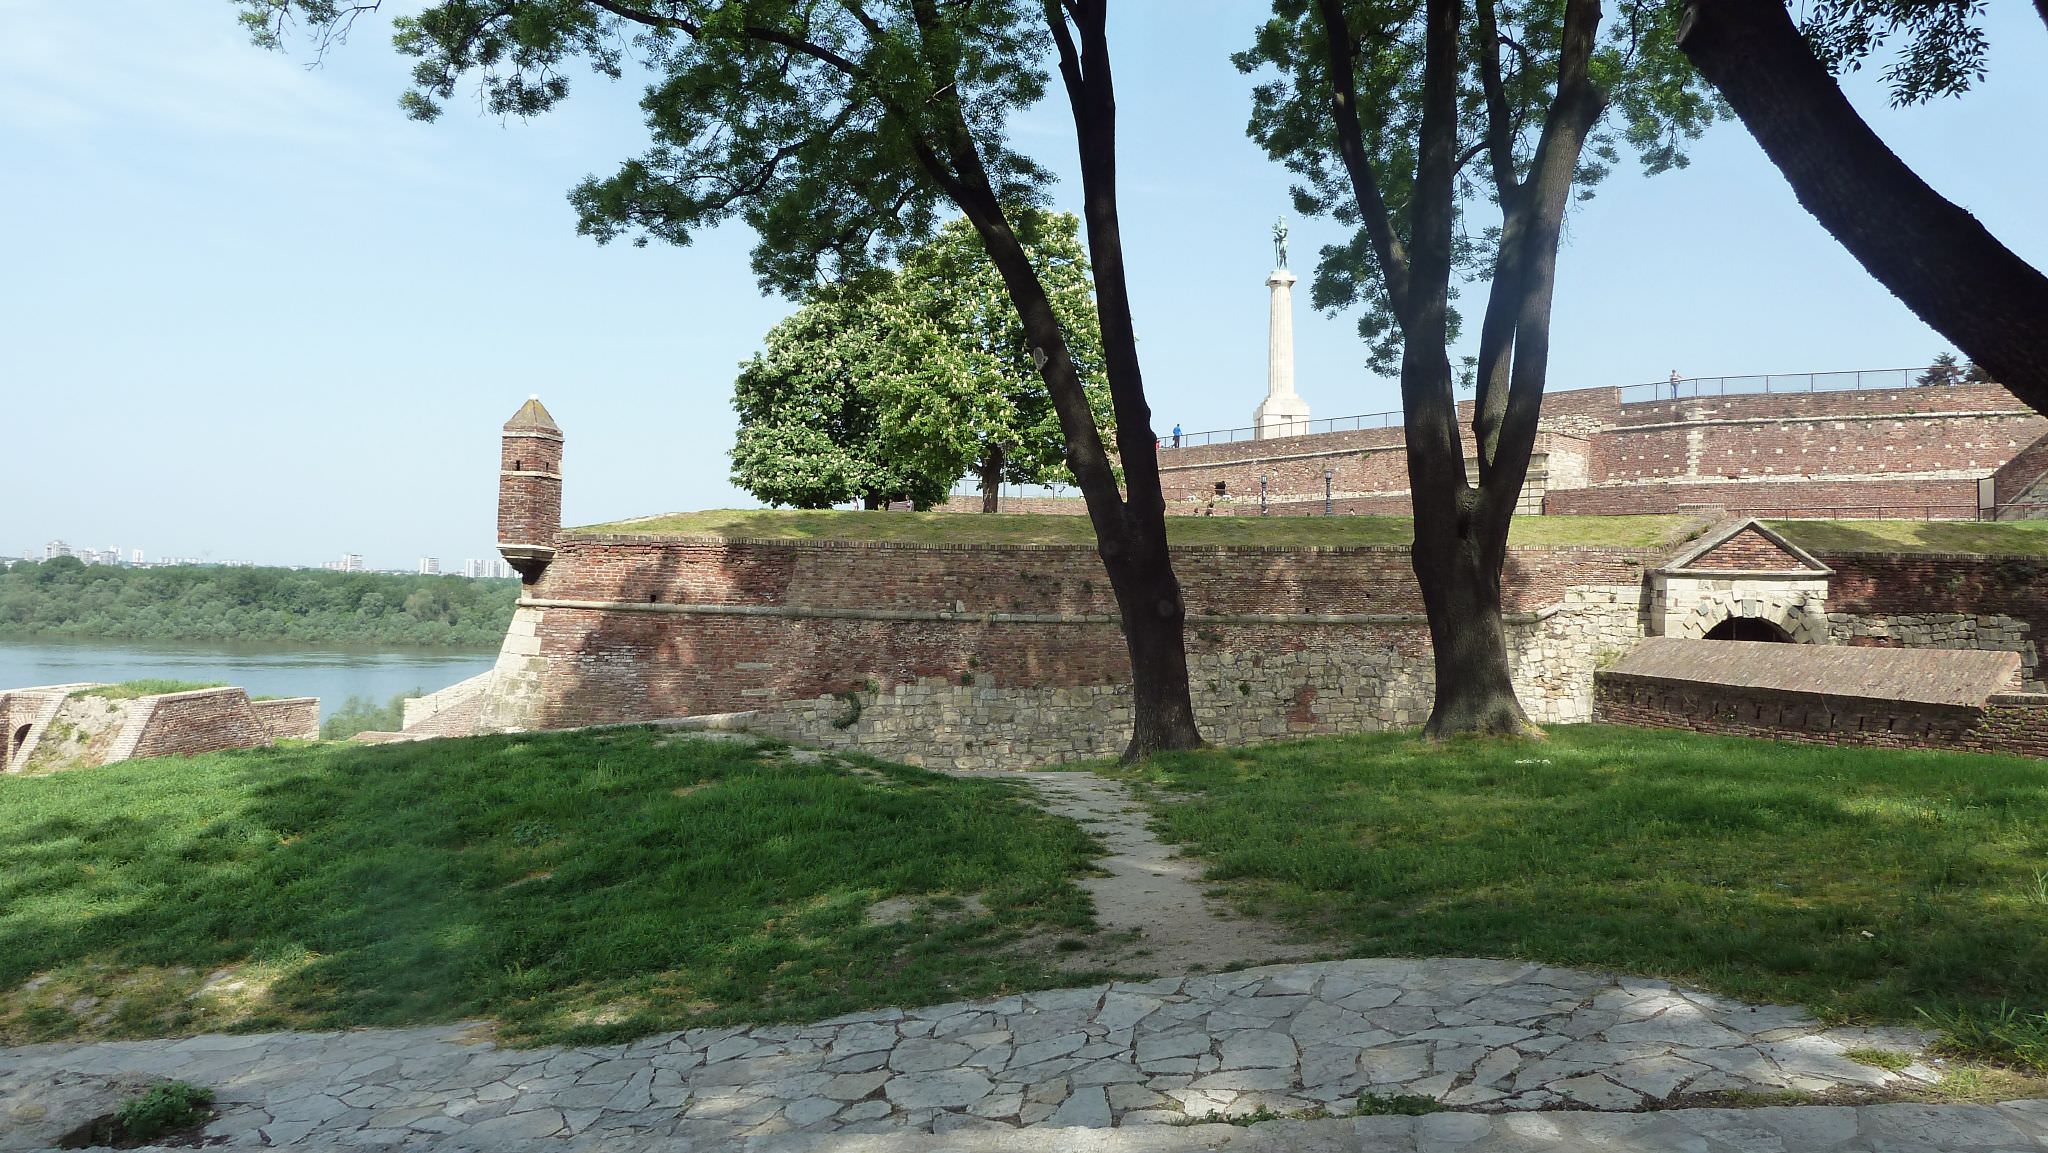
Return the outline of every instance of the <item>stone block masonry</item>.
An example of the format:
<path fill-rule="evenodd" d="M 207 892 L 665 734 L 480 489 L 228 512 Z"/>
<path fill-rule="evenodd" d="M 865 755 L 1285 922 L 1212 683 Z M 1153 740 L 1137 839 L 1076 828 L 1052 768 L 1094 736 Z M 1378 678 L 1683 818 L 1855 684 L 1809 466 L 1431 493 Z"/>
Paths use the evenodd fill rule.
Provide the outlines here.
<path fill-rule="evenodd" d="M 273 742 L 280 740 L 314 740 L 320 737 L 320 702 L 318 697 L 289 698 L 251 701 L 252 709 Z"/>
<path fill-rule="evenodd" d="M 1056 762 L 1117 752 L 1129 733 L 1128 663 L 1112 593 L 1093 549 L 1085 546 L 919 546 L 885 543 L 756 541 L 563 534 L 549 568 L 522 603 L 478 711 L 481 729 L 555 728 L 735 711 L 756 713 L 755 728 L 814 743 L 855 748 L 888 757 L 979 768 Z M 1433 692 L 1427 623 L 1404 548 L 1177 548 L 1174 556 L 1189 606 L 1188 640 L 1198 716 L 1211 739 L 1234 744 L 1422 723 Z M 1516 550 L 1508 566 L 1505 597 L 1524 704 L 1548 723 L 1590 717 L 1592 669 L 1642 636 L 1642 572 L 1655 550 L 1591 549 Z"/>

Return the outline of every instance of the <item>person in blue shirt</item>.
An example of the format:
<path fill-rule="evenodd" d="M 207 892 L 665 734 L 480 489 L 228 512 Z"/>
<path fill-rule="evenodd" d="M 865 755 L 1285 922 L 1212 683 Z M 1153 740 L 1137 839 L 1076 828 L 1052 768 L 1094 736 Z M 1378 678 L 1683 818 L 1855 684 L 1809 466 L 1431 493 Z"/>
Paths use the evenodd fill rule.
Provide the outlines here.
<path fill-rule="evenodd" d="M 1181 447 L 1182 433 L 1182 429 L 1180 424 L 1177 422 L 1172 431 L 1173 443 L 1173 447 L 1177 448 Z"/>

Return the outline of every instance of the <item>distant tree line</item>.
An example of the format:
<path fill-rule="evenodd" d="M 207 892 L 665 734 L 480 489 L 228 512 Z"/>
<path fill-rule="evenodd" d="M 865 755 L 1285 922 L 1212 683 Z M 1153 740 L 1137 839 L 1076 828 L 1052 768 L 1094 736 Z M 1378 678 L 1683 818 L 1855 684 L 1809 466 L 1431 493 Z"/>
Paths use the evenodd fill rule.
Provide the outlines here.
<path fill-rule="evenodd" d="M 1966 384 L 1995 383 L 1991 375 L 1974 361 L 1962 362 L 1952 352 L 1942 352 L 1934 358 L 1928 368 L 1915 378 L 1915 384 L 1920 387 L 1942 387 Z"/>
<path fill-rule="evenodd" d="M 501 641 L 513 611 L 518 582 L 443 576 L 327 572 L 255 567 L 186 566 L 146 569 L 84 564 L 71 556 L 44 561 L 22 561 L 0 575 L 0 634 L 167 640 L 242 641 L 274 640 L 358 644 L 441 646 L 491 646 Z"/>

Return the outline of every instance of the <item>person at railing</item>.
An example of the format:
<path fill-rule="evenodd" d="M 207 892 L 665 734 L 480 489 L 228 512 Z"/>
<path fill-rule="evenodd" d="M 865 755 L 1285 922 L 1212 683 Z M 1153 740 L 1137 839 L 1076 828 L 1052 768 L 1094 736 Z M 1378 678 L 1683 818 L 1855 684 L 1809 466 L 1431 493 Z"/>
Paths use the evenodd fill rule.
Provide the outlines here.
<path fill-rule="evenodd" d="M 1182 426 L 1177 422 L 1172 431 L 1173 447 L 1180 448 L 1182 440 Z"/>

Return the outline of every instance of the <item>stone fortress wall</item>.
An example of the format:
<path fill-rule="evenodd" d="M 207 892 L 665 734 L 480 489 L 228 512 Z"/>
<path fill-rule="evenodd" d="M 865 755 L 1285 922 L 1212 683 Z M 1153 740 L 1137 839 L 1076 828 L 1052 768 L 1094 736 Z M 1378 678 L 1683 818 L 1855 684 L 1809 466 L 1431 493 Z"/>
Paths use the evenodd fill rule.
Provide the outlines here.
<path fill-rule="evenodd" d="M 1979 516 L 1979 480 L 1993 479 L 1995 494 L 1984 515 L 2027 518 L 2048 515 L 2048 421 L 1995 384 L 1744 395 L 1623 403 L 1619 388 L 1561 391 L 1547 396 L 1520 512 L 1565 515 L 1672 512 L 1710 506 L 1754 516 L 1816 515 L 1969 518 Z M 1333 511 L 1341 514 L 1406 513 L 1408 492 L 1403 430 L 1385 427 L 1173 448 L 1161 450 L 1162 484 L 1175 511 L 1257 514 L 1263 476 L 1269 513 L 1315 515 L 1324 511 L 1326 472 Z"/>
<path fill-rule="evenodd" d="M 527 593 L 479 712 L 485 728 L 547 728 L 750 711 L 759 730 L 900 759 L 940 758 L 959 765 L 1041 763 L 1117 753 L 1129 732 L 1128 661 L 1109 584 L 1091 546 L 941 546 L 805 541 L 742 541 L 563 534 L 553 563 Z M 1212 739 L 1232 743 L 1417 724 L 1427 717 L 1432 685 L 1427 626 L 1404 548 L 1286 549 L 1176 548 L 1175 559 L 1189 607 L 1188 637 L 1199 718 Z M 1544 722 L 1589 719 L 1593 667 L 1642 636 L 1642 572 L 1651 552 L 1616 549 L 1517 550 L 1510 558 L 1506 600 L 1523 701 Z"/>
<path fill-rule="evenodd" d="M 1042 764 L 1116 754 L 1129 734 L 1128 660 L 1110 587 L 1092 545 L 932 545 L 873 541 L 773 540 L 561 531 L 529 498 L 527 468 L 505 467 L 507 552 L 529 562 L 521 599 L 494 669 L 408 707 L 407 737 L 741 715 L 754 730 L 895 759 L 978 767 Z M 1555 724 L 1594 717 L 1597 672 L 1653 637 L 1704 638 L 1734 618 L 1804 644 L 1977 649 L 2015 654 L 2012 690 L 2042 691 L 2036 639 L 2048 624 L 2048 581 L 2034 559 L 1808 552 L 1755 520 L 1734 519 L 1709 532 L 1704 518 L 1690 542 L 1641 548 L 1556 547 L 1511 549 L 1503 592 L 1518 694 L 1534 719 Z M 1187 546 L 1173 550 L 1189 611 L 1187 636 L 1197 717 L 1212 740 L 1235 744 L 1420 724 L 1430 709 L 1433 671 L 1426 619 L 1406 547 Z M 533 400 L 507 429 L 508 440 L 552 420 Z M 1606 419 L 1580 399 L 1558 408 L 1567 422 Z"/>

